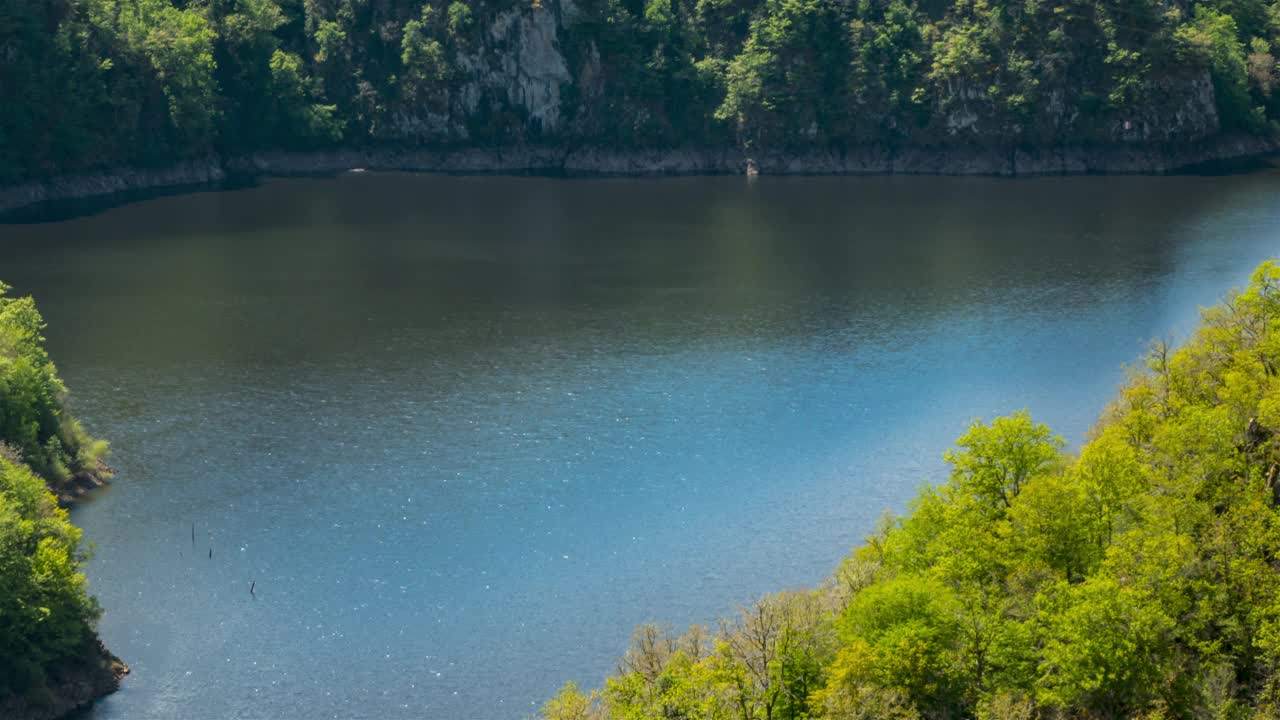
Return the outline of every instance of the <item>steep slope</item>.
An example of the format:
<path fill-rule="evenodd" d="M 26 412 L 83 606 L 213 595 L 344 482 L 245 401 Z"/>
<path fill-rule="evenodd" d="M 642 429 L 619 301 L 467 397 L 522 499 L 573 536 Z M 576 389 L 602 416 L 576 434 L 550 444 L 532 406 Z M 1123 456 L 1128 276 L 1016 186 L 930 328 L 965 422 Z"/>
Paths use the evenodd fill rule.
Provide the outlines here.
<path fill-rule="evenodd" d="M 1204 313 L 1201 329 L 1179 350 L 1156 344 L 1104 416 L 1078 457 L 1062 455 L 1063 442 L 1025 413 L 971 425 L 947 456 L 953 471 L 944 484 L 922 490 L 905 517 L 886 520 L 820 590 L 790 592 L 764 598 L 723 623 L 717 634 L 698 627 L 679 637 L 650 626 L 638 629 L 632 646 L 602 691 L 586 695 L 570 684 L 542 710 L 548 720 L 599 718 L 769 719 L 776 718 L 888 719 L 937 718 L 1276 718 L 1280 710 L 1280 265 L 1268 262 L 1257 271 L 1247 289 Z"/>
<path fill-rule="evenodd" d="M 167 180 L 217 178 L 226 169 L 305 170 L 341 166 L 338 156 L 286 161 L 281 151 L 345 150 L 375 166 L 486 170 L 861 172 L 1069 172 L 1099 169 L 1157 171 L 1211 157 L 1269 149 L 1280 102 L 1275 96 L 1277 9 L 1263 0 L 1172 3 L 1155 0 L 857 0 L 305 0 L 63 0 L 53 3 L 0 0 L 0 98 L 0 185 L 94 171 L 191 165 Z"/>
<path fill-rule="evenodd" d="M 115 690 L 127 668 L 101 645 L 93 628 L 100 612 L 79 569 L 84 559 L 80 530 L 71 525 L 52 490 L 68 501 L 86 487 L 102 483 L 109 472 L 102 461 L 107 445 L 90 439 L 64 407 L 65 390 L 43 347 L 43 321 L 31 299 L 5 297 L 8 288 L 0 284 L 0 718 L 42 720 L 61 716 Z"/>

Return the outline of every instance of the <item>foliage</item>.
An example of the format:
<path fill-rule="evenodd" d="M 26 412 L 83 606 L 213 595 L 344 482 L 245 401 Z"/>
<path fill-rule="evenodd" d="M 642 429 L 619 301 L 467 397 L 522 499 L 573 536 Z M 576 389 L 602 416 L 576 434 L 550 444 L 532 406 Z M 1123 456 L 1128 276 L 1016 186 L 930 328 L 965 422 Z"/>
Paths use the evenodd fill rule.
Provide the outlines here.
<path fill-rule="evenodd" d="M 554 0 L 189 0 L 0 0 L 0 96 L 17 100 L 0 107 L 0 184 L 122 163 L 146 166 L 214 153 L 386 142 L 427 142 L 444 145 L 552 141 L 626 147 L 738 144 L 744 148 L 994 144 L 1187 143 L 1225 131 L 1265 133 L 1280 116 L 1274 48 L 1280 40 L 1280 7 L 1269 0 L 1021 0 L 578 0 L 571 4 Z M 530 115 L 507 81 L 540 72 L 528 39 L 500 39 L 512 26 L 512 12 L 532 21 L 550 12 L 558 28 L 555 39 L 571 78 L 559 88 L 563 121 L 549 128 Z"/>
<path fill-rule="evenodd" d="M 58 662 L 79 655 L 92 637 L 92 624 L 100 613 L 95 601 L 86 594 L 86 580 L 78 570 L 82 557 L 78 549 L 81 532 L 67 521 L 66 512 L 58 507 L 42 481 L 25 466 L 0 457 L 0 697 L 7 691 L 24 692 L 43 685 L 47 671 Z"/>
<path fill-rule="evenodd" d="M 1202 6 L 1196 8 L 1193 22 L 1179 27 L 1175 34 L 1175 39 L 1183 53 L 1206 65 L 1213 79 L 1215 92 L 1223 111 L 1224 119 L 1230 123 L 1241 124 L 1247 122 L 1250 104 L 1246 58 L 1236 23 L 1232 17 L 1209 7 Z"/>
<path fill-rule="evenodd" d="M 92 442 L 62 406 L 65 391 L 42 345 L 44 323 L 31 299 L 6 297 L 8 287 L 0 284 L 0 693 L 40 691 L 49 672 L 61 662 L 84 654 L 85 646 L 93 640 L 92 627 L 99 613 L 96 603 L 86 592 L 86 578 L 78 571 L 83 558 L 79 549 L 80 535 L 33 468 L 55 482 L 74 472 L 98 471 L 105 444 Z"/>
<path fill-rule="evenodd" d="M 698 643 L 647 627 L 638 631 L 627 657 L 600 695 L 575 695 L 595 718 L 807 718 L 905 720 L 956 718 L 1275 718 L 1280 696 L 1280 447 L 1280 265 L 1268 261 L 1258 269 L 1247 288 L 1203 313 L 1202 326 L 1180 350 L 1156 343 L 1104 415 L 1077 458 L 1062 455 L 1063 442 L 1025 412 L 971 425 L 946 455 L 953 472 L 944 484 L 923 489 L 906 516 L 884 522 L 820 590 L 766 597 Z"/>
<path fill-rule="evenodd" d="M 101 473 L 106 469 L 102 464 L 106 451 L 105 443 L 92 440 L 64 409 L 65 388 L 43 346 L 44 322 L 32 299 L 6 297 L 9 287 L 0 282 L 0 440 L 18 460 L 26 462 L 37 472 L 53 483 L 60 483 L 79 473 Z"/>

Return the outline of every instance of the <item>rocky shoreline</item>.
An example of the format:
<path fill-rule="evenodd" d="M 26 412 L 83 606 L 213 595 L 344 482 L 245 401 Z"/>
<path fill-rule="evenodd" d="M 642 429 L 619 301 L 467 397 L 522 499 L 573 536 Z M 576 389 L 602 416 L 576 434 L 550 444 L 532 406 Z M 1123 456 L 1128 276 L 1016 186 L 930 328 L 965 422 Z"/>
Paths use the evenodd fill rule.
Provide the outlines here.
<path fill-rule="evenodd" d="M 86 643 L 83 654 L 52 670 L 45 686 L 25 693 L 0 696 L 0 717 L 10 720 L 55 720 L 87 707 L 97 700 L 118 690 L 122 678 L 130 672 L 128 666 L 115 656 L 96 638 Z"/>
<path fill-rule="evenodd" d="M 125 192 L 219 184 L 233 178 L 326 174 L 355 169 L 473 174 L 498 173 L 585 176 L 717 175 L 736 174 L 793 175 L 966 175 L 1015 177 L 1088 174 L 1164 174 L 1200 164 L 1261 156 L 1280 150 L 1279 140 L 1250 136 L 1229 136 L 1187 146 L 1153 146 L 1065 147 L 1034 149 L 954 148 L 895 148 L 880 146 L 802 151 L 786 151 L 682 148 L 647 150 L 529 146 L 449 149 L 378 148 L 299 152 L 272 151 L 224 159 L 212 156 L 155 169 L 119 168 L 0 187 L 0 214 L 48 202 L 92 198 Z"/>
<path fill-rule="evenodd" d="M 66 481 L 61 483 L 47 482 L 49 491 L 53 493 L 62 507 L 68 507 L 90 491 L 108 484 L 113 472 L 110 467 L 100 463 L 96 468 L 79 472 L 71 477 Z"/>

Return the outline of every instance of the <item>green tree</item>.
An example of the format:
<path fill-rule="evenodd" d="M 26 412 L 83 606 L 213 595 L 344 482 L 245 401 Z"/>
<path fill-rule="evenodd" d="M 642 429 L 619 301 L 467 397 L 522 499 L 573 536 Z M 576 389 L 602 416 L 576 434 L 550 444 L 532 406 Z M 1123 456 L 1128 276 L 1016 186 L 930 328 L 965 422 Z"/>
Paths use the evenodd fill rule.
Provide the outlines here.
<path fill-rule="evenodd" d="M 1039 692 L 1042 702 L 1063 707 L 1092 707 L 1112 717 L 1122 717 L 1144 707 L 1159 691 L 1168 635 L 1174 624 L 1161 608 L 1137 591 L 1123 586 L 1112 578 L 1098 578 L 1073 587 L 1058 587 L 1048 594 L 1049 607 L 1044 615 L 1045 635 Z"/>
<path fill-rule="evenodd" d="M 1216 100 L 1224 124 L 1234 127 L 1246 126 L 1251 120 L 1250 97 L 1248 91 L 1248 72 L 1244 48 L 1234 18 L 1205 5 L 1196 7 L 1192 22 L 1177 28 L 1174 38 L 1183 57 L 1193 63 L 1207 66 L 1212 77 Z"/>
<path fill-rule="evenodd" d="M 41 480 L 24 466 L 0 456 L 0 695 L 43 687 L 47 670 L 59 661 L 83 655 L 86 644 L 93 642 L 93 624 L 100 613 L 96 602 L 87 595 L 85 577 L 78 571 L 82 556 L 79 550 L 80 531 L 71 525 Z"/>
<path fill-rule="evenodd" d="M 948 451 L 945 457 L 953 468 L 953 486 L 957 492 L 971 495 L 994 512 L 999 513 L 1008 508 L 1027 482 L 1053 468 L 1058 459 L 1058 453 L 1065 443 L 1060 437 L 1053 435 L 1047 425 L 1034 423 L 1028 413 L 1024 411 L 1011 416 L 998 418 L 988 425 L 976 420 L 956 443 L 958 450 Z"/>
<path fill-rule="evenodd" d="M 165 0 L 140 0 L 121 15 L 122 28 L 132 44 L 144 53 L 165 97 L 171 127 L 185 140 L 194 143 L 210 138 L 218 117 L 218 100 L 215 80 L 213 51 L 215 35 L 206 17 L 196 8 L 179 9 Z"/>
<path fill-rule="evenodd" d="M 106 473 L 102 460 L 107 452 L 105 443 L 92 440 L 64 409 L 66 390 L 43 346 L 45 324 L 32 299 L 7 297 L 9 287 L 0 282 L 0 441 L 51 482 L 60 483 L 79 473 Z"/>

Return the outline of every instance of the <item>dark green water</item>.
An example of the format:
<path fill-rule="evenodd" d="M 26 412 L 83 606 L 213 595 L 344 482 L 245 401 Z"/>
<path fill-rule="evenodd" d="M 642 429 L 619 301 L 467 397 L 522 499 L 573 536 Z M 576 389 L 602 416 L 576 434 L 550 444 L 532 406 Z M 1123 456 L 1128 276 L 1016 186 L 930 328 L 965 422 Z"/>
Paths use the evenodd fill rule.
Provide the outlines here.
<path fill-rule="evenodd" d="M 934 178 L 574 180 L 373 175 L 269 182 L 253 189 L 152 199 L 61 222 L 0 226 L 0 278 L 36 296 L 50 323 L 49 343 L 88 427 L 113 441 L 118 481 L 72 513 L 98 548 L 88 574 L 105 608 L 102 635 L 135 670 L 123 690 L 94 709 L 92 718 L 524 718 L 566 679 L 598 684 L 638 622 L 707 623 L 763 592 L 820 581 L 885 509 L 902 509 L 919 483 L 942 478 L 941 453 L 969 419 L 1026 407 L 1077 443 L 1150 338 L 1188 330 L 1197 313 L 1280 249 L 1280 174 L 1246 176 L 1008 180 Z"/>

